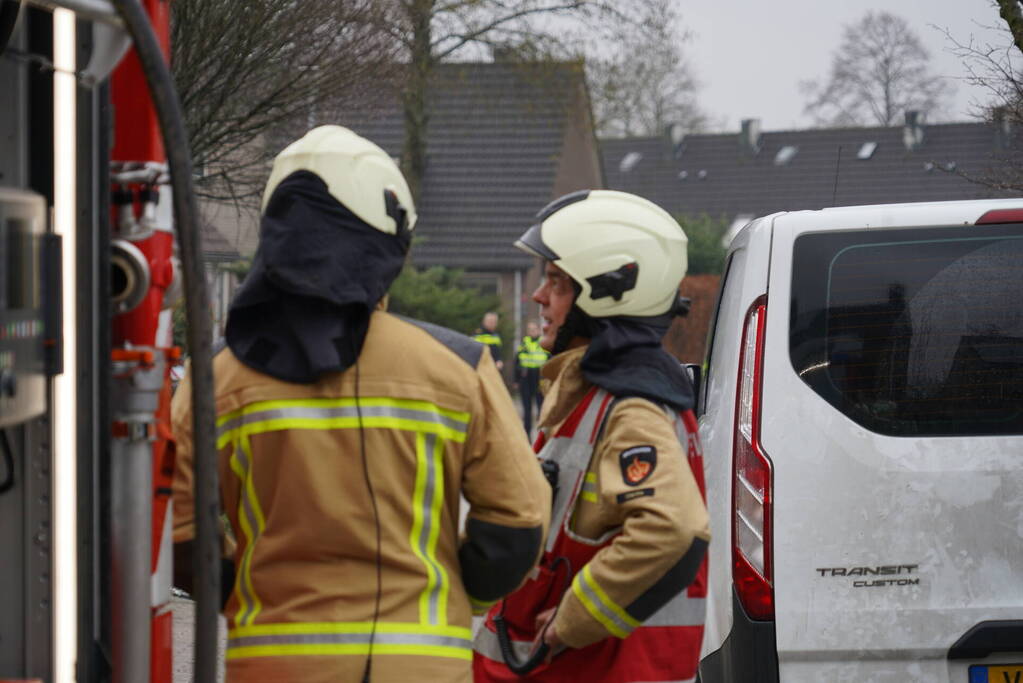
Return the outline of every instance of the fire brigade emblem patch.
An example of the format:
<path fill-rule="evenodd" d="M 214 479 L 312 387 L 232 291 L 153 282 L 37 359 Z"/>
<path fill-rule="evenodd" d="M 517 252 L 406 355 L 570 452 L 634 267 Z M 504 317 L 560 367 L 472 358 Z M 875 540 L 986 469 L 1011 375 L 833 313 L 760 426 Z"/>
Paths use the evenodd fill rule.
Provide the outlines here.
<path fill-rule="evenodd" d="M 630 486 L 636 486 L 647 480 L 656 467 L 656 448 L 650 445 L 632 447 L 622 452 L 619 457 L 619 462 L 624 483 Z"/>

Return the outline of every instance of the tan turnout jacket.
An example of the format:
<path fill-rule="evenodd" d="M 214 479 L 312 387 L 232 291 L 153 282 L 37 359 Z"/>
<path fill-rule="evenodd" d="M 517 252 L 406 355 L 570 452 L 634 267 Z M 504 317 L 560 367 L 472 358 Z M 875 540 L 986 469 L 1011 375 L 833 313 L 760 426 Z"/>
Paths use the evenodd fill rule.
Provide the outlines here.
<path fill-rule="evenodd" d="M 640 397 L 618 400 L 608 416 L 585 478 L 587 484 L 577 501 L 570 528 L 578 536 L 596 541 L 620 529 L 621 533 L 587 563 L 593 579 L 615 605 L 629 605 L 653 587 L 683 556 L 696 538 L 710 542 L 708 516 L 702 496 L 669 417 L 661 407 Z M 579 365 L 586 348 L 582 346 L 552 357 L 541 370 L 547 389 L 539 425 L 553 435 L 592 386 L 584 379 Z M 553 624 L 562 641 L 577 649 L 613 635 L 581 602 L 573 591 L 566 591 Z M 647 446 L 656 448 L 656 465 L 639 484 L 631 484 L 625 479 L 631 475 L 623 466 L 622 455 L 631 449 Z"/>
<path fill-rule="evenodd" d="M 227 674 L 231 683 L 300 681 L 312 683 L 360 680 L 372 645 L 372 682 L 471 680 L 471 600 L 490 601 L 516 587 L 538 556 L 549 516 L 550 493 L 490 353 L 463 336 L 380 312 L 374 312 L 358 365 L 310 384 L 289 384 L 246 367 L 226 348 L 214 360 L 220 482 L 223 508 L 237 541 L 235 586 L 225 609 L 229 631 Z M 175 542 L 193 538 L 190 393 L 184 382 L 172 402 L 178 458 L 174 483 Z M 459 493 L 468 501 L 468 539 L 459 540 Z M 379 518 L 380 550 L 378 556 L 374 501 L 368 489 L 365 460 Z M 473 586 L 486 595 L 468 595 Z"/>

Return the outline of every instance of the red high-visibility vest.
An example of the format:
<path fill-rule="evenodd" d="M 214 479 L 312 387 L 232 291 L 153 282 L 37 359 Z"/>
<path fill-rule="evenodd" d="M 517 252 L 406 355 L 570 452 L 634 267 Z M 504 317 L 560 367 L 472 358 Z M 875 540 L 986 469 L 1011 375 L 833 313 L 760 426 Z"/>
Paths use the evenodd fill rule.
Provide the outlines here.
<path fill-rule="evenodd" d="M 569 530 L 569 523 L 613 396 L 597 388 L 588 393 L 552 439 L 542 432 L 534 448 L 542 460 L 551 460 L 559 464 L 559 479 L 552 512 L 551 531 L 543 561 L 523 587 L 492 608 L 475 639 L 474 680 L 478 682 L 511 682 L 524 680 L 504 664 L 493 618 L 500 613 L 507 625 L 512 644 L 520 660 L 527 659 L 536 635 L 535 615 L 559 604 L 575 577 L 598 552 L 613 541 L 614 535 L 596 544 L 587 543 Z M 570 681 L 599 681 L 605 683 L 669 681 L 685 682 L 695 680 L 703 632 L 707 578 L 707 561 L 704 557 L 694 582 L 624 638 L 608 637 L 584 648 L 564 650 L 549 664 L 542 664 L 526 676 L 526 680 L 551 682 Z M 693 412 L 673 413 L 676 433 L 685 450 L 701 493 L 705 497 L 702 458 Z M 622 624 L 626 632 L 633 626 Z"/>

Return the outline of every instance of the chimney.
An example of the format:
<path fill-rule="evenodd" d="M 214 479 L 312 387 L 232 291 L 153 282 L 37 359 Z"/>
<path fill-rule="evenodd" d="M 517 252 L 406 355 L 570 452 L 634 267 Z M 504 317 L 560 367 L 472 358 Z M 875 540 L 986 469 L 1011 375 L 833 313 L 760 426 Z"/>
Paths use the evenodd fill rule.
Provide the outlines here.
<path fill-rule="evenodd" d="M 1011 148 L 1011 141 L 1013 134 L 1013 127 L 1008 106 L 999 106 L 993 108 L 991 114 L 995 137 L 995 147 L 1000 150 L 1005 150 Z"/>
<path fill-rule="evenodd" d="M 502 63 L 523 62 L 521 49 L 507 42 L 506 44 L 496 44 L 491 46 L 492 56 L 493 63 Z"/>
<path fill-rule="evenodd" d="M 748 156 L 756 156 L 760 150 L 761 141 L 760 124 L 760 119 L 751 118 L 742 120 L 741 124 L 740 143 L 740 147 L 743 153 Z"/>
<path fill-rule="evenodd" d="M 673 157 L 677 159 L 681 157 L 684 139 L 686 132 L 685 127 L 680 123 L 675 122 L 666 126 L 665 131 L 665 135 L 671 145 Z"/>
<path fill-rule="evenodd" d="M 905 148 L 910 151 L 918 149 L 923 145 L 924 133 L 922 125 L 923 117 L 920 111 L 914 110 L 907 110 L 905 113 L 905 123 L 903 133 L 903 140 Z"/>

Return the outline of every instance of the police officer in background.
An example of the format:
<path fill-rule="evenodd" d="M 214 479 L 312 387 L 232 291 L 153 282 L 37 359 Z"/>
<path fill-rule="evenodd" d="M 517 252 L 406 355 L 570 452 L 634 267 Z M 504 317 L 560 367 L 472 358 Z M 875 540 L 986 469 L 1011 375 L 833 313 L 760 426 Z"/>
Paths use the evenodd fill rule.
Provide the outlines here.
<path fill-rule="evenodd" d="M 477 329 L 473 337 L 474 340 L 484 344 L 489 348 L 496 366 L 499 371 L 503 369 L 502 350 L 502 342 L 501 338 L 497 332 L 497 327 L 499 320 L 498 312 L 490 311 L 484 314 L 481 323 L 481 327 Z"/>
<path fill-rule="evenodd" d="M 550 354 L 541 347 L 539 342 L 540 328 L 537 322 L 530 320 L 527 324 L 527 333 L 523 338 L 516 352 L 515 365 L 515 378 L 523 408 L 523 421 L 526 433 L 532 436 L 533 412 L 534 402 L 538 413 L 542 406 L 542 394 L 540 390 L 540 370 Z"/>
<path fill-rule="evenodd" d="M 541 371 L 550 384 L 545 393 L 536 450 L 553 486 L 553 512 L 543 562 L 522 587 L 492 609 L 476 638 L 475 681 L 601 681 L 607 683 L 694 680 L 703 632 L 708 519 L 703 496 L 702 458 L 693 406 L 693 389 L 687 373 L 660 345 L 673 317 L 688 308 L 677 292 L 686 268 L 686 235 L 669 214 L 645 199 L 617 191 L 584 191 L 566 196 L 547 206 L 515 245 L 544 260 L 544 280 L 532 297 L 541 307 L 541 345 L 553 354 Z"/>
<path fill-rule="evenodd" d="M 221 497 L 237 543 L 234 586 L 224 611 L 228 621 L 227 676 L 228 683 L 466 681 L 471 680 L 471 613 L 514 589 L 534 566 L 541 549 L 550 502 L 549 489 L 524 436 L 515 411 L 486 347 L 450 330 L 385 313 L 385 293 L 405 262 L 416 217 L 409 188 L 392 159 L 378 146 L 340 126 L 320 126 L 278 154 L 264 194 L 259 247 L 250 273 L 231 305 L 226 328 L 227 347 L 214 360 Z M 189 391 L 178 391 L 172 404 L 178 463 L 173 484 L 177 557 L 186 556 L 194 536 Z M 458 538 L 460 493 L 470 505 L 463 539 Z"/>

